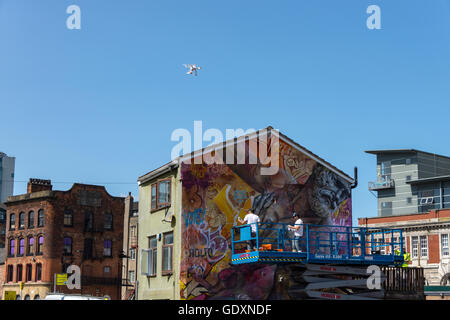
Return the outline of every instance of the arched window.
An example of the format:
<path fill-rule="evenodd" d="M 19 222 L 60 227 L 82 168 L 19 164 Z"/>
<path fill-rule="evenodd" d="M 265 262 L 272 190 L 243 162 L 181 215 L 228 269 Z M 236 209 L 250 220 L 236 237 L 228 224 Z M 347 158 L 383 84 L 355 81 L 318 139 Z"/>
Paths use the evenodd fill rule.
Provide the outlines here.
<path fill-rule="evenodd" d="M 70 237 L 64 237 L 63 248 L 63 254 L 66 255 L 71 255 L 72 253 L 72 238 Z"/>
<path fill-rule="evenodd" d="M 8 253 L 9 251 L 9 257 L 13 257 L 15 254 L 15 239 L 13 238 L 12 237 L 9 241 L 9 248 Z"/>
<path fill-rule="evenodd" d="M 19 229 L 24 229 L 25 227 L 25 213 L 23 212 L 22 211 L 19 215 Z"/>
<path fill-rule="evenodd" d="M 27 295 L 29 294 L 25 295 L 24 300 L 31 300 L 29 295 Z"/>
<path fill-rule="evenodd" d="M 29 237 L 28 239 L 28 243 L 27 254 L 29 255 L 33 255 L 34 253 L 34 237 Z"/>
<path fill-rule="evenodd" d="M 38 240 L 37 249 L 37 254 L 43 254 L 44 237 L 43 236 L 39 236 Z"/>
<path fill-rule="evenodd" d="M 14 230 L 16 229 L 15 220 L 15 215 L 16 214 L 12 213 L 10 215 L 9 230 Z"/>
<path fill-rule="evenodd" d="M 35 295 L 34 298 L 34 300 L 40 300 L 40 296 L 39 295 Z"/>
<path fill-rule="evenodd" d="M 64 214 L 64 226 L 70 227 L 73 226 L 73 213 L 71 209 L 65 209 Z"/>
<path fill-rule="evenodd" d="M 20 238 L 19 241 L 19 249 L 18 256 L 23 256 L 25 252 L 25 240 L 24 238 Z"/>
<path fill-rule="evenodd" d="M 34 211 L 30 211 L 28 214 L 28 228 L 34 228 Z"/>
<path fill-rule="evenodd" d="M 104 229 L 107 230 L 112 230 L 113 222 L 113 215 L 110 213 L 105 213 L 104 218 Z"/>
<path fill-rule="evenodd" d="M 44 225 L 44 209 L 43 211 L 42 209 L 38 211 L 38 227 L 43 227 Z"/>

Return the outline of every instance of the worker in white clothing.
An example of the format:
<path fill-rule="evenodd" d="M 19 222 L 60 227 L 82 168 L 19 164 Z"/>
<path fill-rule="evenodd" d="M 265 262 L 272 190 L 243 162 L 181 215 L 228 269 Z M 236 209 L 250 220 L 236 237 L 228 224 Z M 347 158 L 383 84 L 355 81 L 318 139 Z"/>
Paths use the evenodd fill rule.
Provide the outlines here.
<path fill-rule="evenodd" d="M 257 225 L 260 221 L 260 218 L 250 210 L 249 210 L 243 220 L 242 219 L 238 217 L 238 221 L 242 224 L 250 224 L 251 226 L 251 235 L 252 239 L 248 242 L 247 241 L 247 246 L 248 250 L 256 249 L 256 239 Z"/>
<path fill-rule="evenodd" d="M 301 219 L 299 214 L 294 212 L 293 217 L 295 221 L 294 225 L 290 225 L 289 224 L 288 229 L 294 232 L 294 237 L 292 241 L 292 251 L 295 252 L 301 252 L 301 248 L 300 243 L 301 245 L 301 239 L 303 235 L 303 222 Z"/>

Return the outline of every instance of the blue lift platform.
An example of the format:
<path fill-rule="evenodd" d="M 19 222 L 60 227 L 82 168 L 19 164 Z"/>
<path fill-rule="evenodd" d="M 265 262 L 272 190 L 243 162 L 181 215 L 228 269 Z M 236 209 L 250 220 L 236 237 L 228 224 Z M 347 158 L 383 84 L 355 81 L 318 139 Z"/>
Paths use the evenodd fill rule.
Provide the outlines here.
<path fill-rule="evenodd" d="M 303 236 L 299 239 L 301 252 L 293 252 L 292 248 L 293 232 L 287 228 L 289 224 L 281 223 L 257 223 L 253 225 L 249 224 L 233 227 L 231 235 L 232 255 L 231 261 L 234 265 L 253 263 L 292 263 L 319 264 L 358 265 L 400 266 L 404 263 L 402 229 L 388 229 L 322 225 L 303 224 Z M 252 227 L 256 229 L 256 233 L 252 234 Z"/>

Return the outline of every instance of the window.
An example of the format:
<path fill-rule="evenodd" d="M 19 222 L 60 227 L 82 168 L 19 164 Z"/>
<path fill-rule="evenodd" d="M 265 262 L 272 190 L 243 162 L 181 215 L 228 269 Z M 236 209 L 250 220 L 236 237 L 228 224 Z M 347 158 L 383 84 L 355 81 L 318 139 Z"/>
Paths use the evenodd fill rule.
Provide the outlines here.
<path fill-rule="evenodd" d="M 10 216 L 9 230 L 14 230 L 16 229 L 15 222 L 15 215 L 13 212 Z"/>
<path fill-rule="evenodd" d="M 26 294 L 28 295 L 25 295 L 24 300 L 31 300 L 30 295 Z"/>
<path fill-rule="evenodd" d="M 89 211 L 85 213 L 85 231 L 92 231 L 93 229 L 93 213 Z"/>
<path fill-rule="evenodd" d="M 23 238 L 19 239 L 19 249 L 18 256 L 23 256 L 25 252 L 25 240 L 26 239 Z"/>
<path fill-rule="evenodd" d="M 173 250 L 173 232 L 168 233 L 164 234 L 163 241 L 162 254 L 163 252 L 162 261 L 162 273 L 165 274 L 172 273 Z"/>
<path fill-rule="evenodd" d="M 92 258 L 93 254 L 93 240 L 89 238 L 86 238 L 84 241 L 84 248 L 83 255 L 84 259 L 88 259 Z"/>
<path fill-rule="evenodd" d="M 27 255 L 33 255 L 34 253 L 34 239 L 33 237 L 29 237 L 28 240 L 28 244 Z"/>
<path fill-rule="evenodd" d="M 26 267 L 26 282 L 31 282 L 32 280 L 32 266 L 31 264 L 27 264 Z"/>
<path fill-rule="evenodd" d="M 28 228 L 34 228 L 34 211 L 30 211 L 28 214 Z"/>
<path fill-rule="evenodd" d="M 136 282 L 135 281 L 135 271 L 129 271 L 129 281 L 132 283 Z"/>
<path fill-rule="evenodd" d="M 25 213 L 23 212 L 22 211 L 19 215 L 19 229 L 24 229 L 25 227 Z"/>
<path fill-rule="evenodd" d="M 43 236 L 39 236 L 38 241 L 37 250 L 37 254 L 43 254 L 44 237 Z"/>
<path fill-rule="evenodd" d="M 34 298 L 34 300 L 40 300 L 40 296 L 39 295 L 35 295 Z"/>
<path fill-rule="evenodd" d="M 428 247 L 427 236 L 420 236 L 420 251 L 421 257 L 427 257 L 428 255 Z"/>
<path fill-rule="evenodd" d="M 132 237 L 136 237 L 136 226 L 131 226 L 130 232 L 130 236 Z"/>
<path fill-rule="evenodd" d="M 109 266 L 105 266 L 103 270 L 103 271 L 105 275 L 109 275 L 111 271 L 111 267 Z"/>
<path fill-rule="evenodd" d="M 22 282 L 23 280 L 23 266 L 24 265 L 21 264 L 17 265 L 17 269 L 16 282 Z"/>
<path fill-rule="evenodd" d="M 412 204 L 412 199 L 413 198 L 409 197 L 407 199 L 407 204 Z"/>
<path fill-rule="evenodd" d="M 63 254 L 66 255 L 72 255 L 72 238 L 70 237 L 64 237 L 63 242 Z"/>
<path fill-rule="evenodd" d="M 449 255 L 449 249 L 448 234 L 441 234 L 441 256 L 444 257 L 448 257 Z"/>
<path fill-rule="evenodd" d="M 64 226 L 68 227 L 72 227 L 73 225 L 73 213 L 71 209 L 65 209 L 64 212 Z"/>
<path fill-rule="evenodd" d="M 136 250 L 135 248 L 131 248 L 130 251 L 130 260 L 135 260 L 136 258 Z"/>
<path fill-rule="evenodd" d="M 104 257 L 111 257 L 112 255 L 112 241 L 110 240 L 104 240 Z"/>
<path fill-rule="evenodd" d="M 406 181 L 411 181 L 411 175 L 407 175 L 406 177 Z"/>
<path fill-rule="evenodd" d="M 157 184 L 155 184 L 151 186 L 151 209 L 153 210 L 157 209 L 157 201 L 156 203 L 157 197 L 157 193 L 156 188 L 157 190 Z"/>
<path fill-rule="evenodd" d="M 10 239 L 9 244 L 9 257 L 13 257 L 15 254 L 15 239 Z"/>
<path fill-rule="evenodd" d="M 167 180 L 162 180 L 156 183 L 151 186 L 151 208 L 152 210 L 156 210 L 161 209 L 161 208 L 170 206 L 170 195 L 171 183 L 170 179 L 165 179 Z"/>
<path fill-rule="evenodd" d="M 44 225 L 44 209 L 43 211 L 42 209 L 38 211 L 38 227 L 43 227 Z"/>
<path fill-rule="evenodd" d="M 35 274 L 36 281 L 41 281 L 42 279 L 42 265 L 43 264 L 39 263 L 37 264 L 36 265 L 36 276 Z"/>
<path fill-rule="evenodd" d="M 413 236 L 411 237 L 412 251 L 412 256 L 413 258 L 417 258 L 418 256 L 418 238 L 417 236 Z"/>
<path fill-rule="evenodd" d="M 156 236 L 153 236 L 149 238 L 149 247 L 150 251 L 148 256 L 149 262 L 148 266 L 149 270 L 148 274 L 152 276 L 156 276 L 157 266 L 157 240 Z"/>
<path fill-rule="evenodd" d="M 113 215 L 110 213 L 105 213 L 104 218 L 104 229 L 107 230 L 112 230 L 113 222 Z"/>
<path fill-rule="evenodd" d="M 13 281 L 13 277 L 14 269 L 13 265 L 8 265 L 7 272 L 7 280 L 8 282 L 12 282 Z"/>

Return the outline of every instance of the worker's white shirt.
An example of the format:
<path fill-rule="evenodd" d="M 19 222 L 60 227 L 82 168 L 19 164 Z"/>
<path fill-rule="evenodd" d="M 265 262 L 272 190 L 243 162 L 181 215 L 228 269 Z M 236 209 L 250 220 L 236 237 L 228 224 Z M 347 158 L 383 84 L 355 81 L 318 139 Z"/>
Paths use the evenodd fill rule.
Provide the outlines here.
<path fill-rule="evenodd" d="M 296 219 L 295 226 L 300 225 L 300 228 L 296 230 L 294 230 L 294 234 L 296 237 L 300 237 L 303 236 L 303 221 L 299 218 L 297 221 Z"/>
<path fill-rule="evenodd" d="M 252 213 L 249 214 L 247 214 L 244 218 L 244 222 L 246 222 L 248 224 L 252 224 L 251 227 L 252 232 L 254 232 L 256 233 L 257 226 L 253 223 L 259 223 L 260 221 L 260 217 Z"/>

